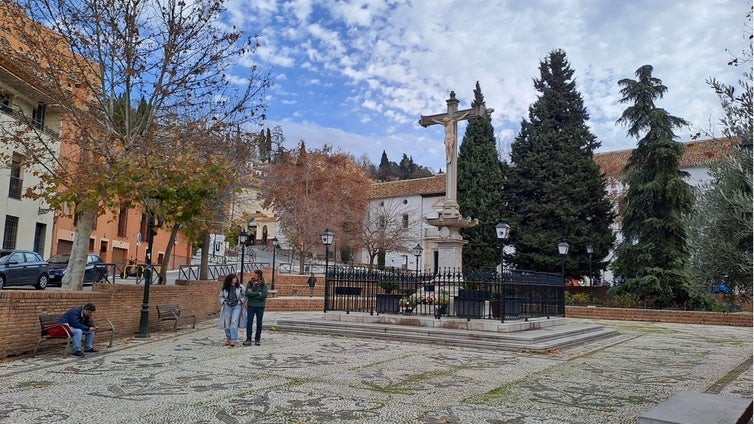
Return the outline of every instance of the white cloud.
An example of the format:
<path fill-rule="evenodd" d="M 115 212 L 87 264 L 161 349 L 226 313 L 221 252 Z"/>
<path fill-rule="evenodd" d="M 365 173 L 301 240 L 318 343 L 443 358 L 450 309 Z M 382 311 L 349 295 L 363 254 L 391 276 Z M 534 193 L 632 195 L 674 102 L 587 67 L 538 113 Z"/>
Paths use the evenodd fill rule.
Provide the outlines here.
<path fill-rule="evenodd" d="M 697 128 L 706 128 L 720 116 L 719 102 L 704 80 L 711 76 L 734 83 L 742 71 L 725 65 L 729 59 L 726 47 L 737 53 L 748 42 L 743 39 L 749 3 L 732 0 L 689 0 L 682 2 L 648 0 L 618 1 L 533 0 L 395 1 L 366 0 L 261 2 L 233 0 L 236 21 L 241 10 L 260 14 L 253 25 L 263 27 L 264 47 L 258 54 L 261 61 L 286 68 L 287 80 L 278 80 L 288 93 L 299 93 L 296 111 L 272 104 L 268 115 L 282 122 L 285 132 L 298 116 L 310 120 L 296 128 L 325 133 L 353 148 L 354 154 L 367 153 L 378 162 L 382 149 L 373 156 L 375 146 L 386 146 L 391 159 L 405 153 L 416 158 L 427 158 L 425 165 L 444 167 L 443 149 L 432 147 L 442 141 L 441 130 L 421 129 L 416 123 L 420 115 L 443 112 L 449 91 L 454 90 L 463 107 L 469 107 L 475 82 L 479 80 L 488 107 L 494 108 L 493 123 L 498 134 L 516 135 L 531 103 L 537 99 L 531 80 L 539 76 L 539 63 L 552 49 L 561 48 L 566 52 L 591 119 L 589 124 L 606 150 L 632 148 L 635 144 L 615 122 L 627 105 L 619 104 L 618 79 L 633 78 L 636 68 L 650 63 L 669 90 L 657 103 L 673 114 L 689 120 Z M 690 136 L 691 130 L 678 131 L 680 139 Z M 322 104 L 332 108 L 324 113 Z"/>

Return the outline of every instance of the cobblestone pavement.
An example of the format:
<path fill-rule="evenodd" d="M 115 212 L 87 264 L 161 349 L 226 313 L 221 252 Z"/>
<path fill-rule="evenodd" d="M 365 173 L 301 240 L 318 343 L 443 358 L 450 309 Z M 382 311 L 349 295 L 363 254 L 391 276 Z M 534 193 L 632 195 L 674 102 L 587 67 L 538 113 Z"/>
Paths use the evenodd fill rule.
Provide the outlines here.
<path fill-rule="evenodd" d="M 321 317 L 321 313 L 268 313 L 264 317 L 271 326 L 263 332 L 262 346 L 228 348 L 223 345 L 224 336 L 211 319 L 192 329 L 155 333 L 148 339 L 121 339 L 109 350 L 82 358 L 62 355 L 63 346 L 52 346 L 36 356 L 11 358 L 0 362 L 0 422 L 7 423 L 409 423 L 636 423 L 638 416 L 679 391 L 686 390 L 752 399 L 752 328 L 613 321 L 598 321 L 602 325 L 620 330 L 617 337 L 547 354 L 500 352 L 462 348 L 285 333 L 274 330 L 274 321 L 283 318 Z"/>

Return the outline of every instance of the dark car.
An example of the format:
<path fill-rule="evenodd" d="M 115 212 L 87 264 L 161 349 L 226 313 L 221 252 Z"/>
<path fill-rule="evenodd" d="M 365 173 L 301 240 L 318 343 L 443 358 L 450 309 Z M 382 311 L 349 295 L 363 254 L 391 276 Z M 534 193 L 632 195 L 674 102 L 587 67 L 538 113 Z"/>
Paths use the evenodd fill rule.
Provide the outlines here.
<path fill-rule="evenodd" d="M 32 285 L 39 290 L 45 289 L 49 283 L 48 264 L 38 253 L 32 251 L 20 250 L 12 250 L 0 249 L 0 287 Z"/>
<path fill-rule="evenodd" d="M 90 284 L 94 282 L 100 282 L 105 280 L 108 272 L 104 262 L 99 255 L 90 253 L 87 256 L 84 279 L 84 284 Z M 70 256 L 66 254 L 58 254 L 48 259 L 49 267 L 49 275 L 50 279 L 49 284 L 60 286 L 62 283 L 62 279 L 66 272 Z"/>

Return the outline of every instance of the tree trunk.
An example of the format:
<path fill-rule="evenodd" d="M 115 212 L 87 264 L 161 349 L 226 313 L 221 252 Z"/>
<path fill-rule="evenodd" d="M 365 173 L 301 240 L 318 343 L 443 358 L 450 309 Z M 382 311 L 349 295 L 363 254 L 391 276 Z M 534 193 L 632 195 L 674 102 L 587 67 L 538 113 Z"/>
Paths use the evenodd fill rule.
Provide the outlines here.
<path fill-rule="evenodd" d="M 65 290 L 83 291 L 83 283 L 91 233 L 92 233 L 93 223 L 96 217 L 96 211 L 83 210 L 76 212 L 77 216 L 77 224 L 66 273 L 63 277 L 61 283 L 61 288 Z"/>
<path fill-rule="evenodd" d="M 180 224 L 174 224 L 171 230 L 171 234 L 167 245 L 165 249 L 165 254 L 162 261 L 159 274 L 160 278 L 159 280 L 160 284 L 165 285 L 167 282 L 166 274 L 168 269 L 170 259 L 173 254 L 172 250 L 175 244 L 175 239 L 178 231 L 180 227 Z"/>
<path fill-rule="evenodd" d="M 210 237 L 209 233 L 205 233 L 203 239 L 201 260 L 200 261 L 200 270 L 199 274 L 200 280 L 208 280 L 208 263 L 210 244 Z"/>

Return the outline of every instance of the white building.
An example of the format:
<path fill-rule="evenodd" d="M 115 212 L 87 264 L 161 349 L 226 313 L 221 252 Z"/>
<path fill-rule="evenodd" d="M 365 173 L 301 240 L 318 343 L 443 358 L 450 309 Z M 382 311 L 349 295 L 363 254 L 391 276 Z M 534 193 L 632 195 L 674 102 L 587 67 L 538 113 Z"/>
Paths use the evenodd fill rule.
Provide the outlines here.
<path fill-rule="evenodd" d="M 59 136 L 61 124 L 60 114 L 53 106 L 49 105 L 46 96 L 35 87 L 29 84 L 23 76 L 23 71 L 14 68 L 11 62 L 0 58 L 0 154 L 4 159 L 0 164 L 0 219 L 3 223 L 0 232 L 1 247 L 5 249 L 23 249 L 36 251 L 46 258 L 50 255 L 51 249 L 54 212 L 41 200 L 32 200 L 23 196 L 26 189 L 39 183 L 39 179 L 34 172 L 46 172 L 40 167 L 36 168 L 26 164 L 24 152 L 15 150 L 10 142 L 16 130 L 26 121 L 30 121 L 43 138 L 49 139 L 59 146 Z"/>

